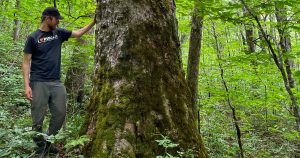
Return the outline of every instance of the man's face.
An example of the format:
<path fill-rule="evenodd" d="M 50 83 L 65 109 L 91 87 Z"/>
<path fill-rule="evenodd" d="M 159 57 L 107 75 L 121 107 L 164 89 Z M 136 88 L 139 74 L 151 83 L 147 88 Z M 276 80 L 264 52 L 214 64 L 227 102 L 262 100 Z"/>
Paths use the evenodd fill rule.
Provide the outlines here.
<path fill-rule="evenodd" d="M 52 30 L 56 29 L 57 25 L 58 27 L 59 21 L 57 17 L 49 16 L 48 19 L 47 23 L 49 28 Z"/>

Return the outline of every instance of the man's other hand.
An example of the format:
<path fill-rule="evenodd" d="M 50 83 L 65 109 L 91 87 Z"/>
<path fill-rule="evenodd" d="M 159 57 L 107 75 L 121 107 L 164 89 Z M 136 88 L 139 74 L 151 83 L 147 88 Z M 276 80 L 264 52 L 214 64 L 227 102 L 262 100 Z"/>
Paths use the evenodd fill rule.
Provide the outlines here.
<path fill-rule="evenodd" d="M 25 95 L 26 99 L 27 99 L 31 101 L 32 99 L 32 91 L 30 87 L 28 86 L 29 87 L 25 87 Z"/>

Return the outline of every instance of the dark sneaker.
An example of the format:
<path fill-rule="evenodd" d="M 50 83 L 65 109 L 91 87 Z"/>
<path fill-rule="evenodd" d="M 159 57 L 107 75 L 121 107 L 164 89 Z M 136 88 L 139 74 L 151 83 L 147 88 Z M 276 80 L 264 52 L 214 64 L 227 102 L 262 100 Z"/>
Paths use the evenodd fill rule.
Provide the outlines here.
<path fill-rule="evenodd" d="M 43 136 L 41 135 L 35 135 L 34 134 L 33 139 L 36 145 L 35 151 L 33 157 L 36 158 L 43 158 L 44 156 L 44 155 L 46 148 L 46 142 Z"/>
<path fill-rule="evenodd" d="M 48 154 L 54 154 L 55 155 L 59 153 L 59 149 L 49 142 L 47 142 L 45 153 Z"/>
<path fill-rule="evenodd" d="M 45 151 L 46 149 L 46 145 L 44 146 L 40 146 L 35 149 L 35 151 L 34 158 L 43 158 L 44 156 Z"/>

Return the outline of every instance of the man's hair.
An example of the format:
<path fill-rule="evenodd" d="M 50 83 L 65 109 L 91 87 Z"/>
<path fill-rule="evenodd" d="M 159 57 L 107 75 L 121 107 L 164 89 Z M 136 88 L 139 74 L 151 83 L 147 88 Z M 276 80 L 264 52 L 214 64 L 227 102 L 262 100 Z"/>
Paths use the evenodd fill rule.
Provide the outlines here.
<path fill-rule="evenodd" d="M 42 23 L 46 18 L 47 16 L 54 17 L 56 17 L 58 19 L 63 19 L 63 18 L 60 14 L 57 8 L 53 7 L 49 7 L 45 9 L 42 14 L 41 21 Z"/>
<path fill-rule="evenodd" d="M 45 20 L 47 16 L 43 16 L 41 18 L 41 22 L 45 21 Z M 48 17 L 52 20 L 52 18 L 53 17 L 49 16 Z"/>
<path fill-rule="evenodd" d="M 45 21 L 46 17 L 47 16 L 42 16 L 41 18 L 41 22 Z"/>

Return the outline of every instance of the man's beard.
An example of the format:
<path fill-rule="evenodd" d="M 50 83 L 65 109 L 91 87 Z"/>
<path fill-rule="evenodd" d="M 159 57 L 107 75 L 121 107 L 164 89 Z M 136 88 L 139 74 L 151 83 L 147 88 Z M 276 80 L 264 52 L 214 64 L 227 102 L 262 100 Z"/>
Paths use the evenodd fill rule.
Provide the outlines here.
<path fill-rule="evenodd" d="M 55 30 L 57 26 L 52 26 L 48 25 L 48 27 L 51 31 Z"/>

